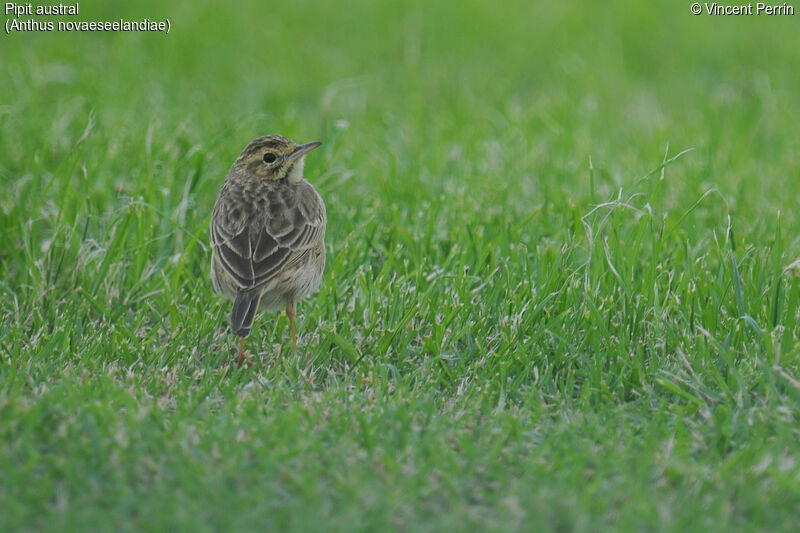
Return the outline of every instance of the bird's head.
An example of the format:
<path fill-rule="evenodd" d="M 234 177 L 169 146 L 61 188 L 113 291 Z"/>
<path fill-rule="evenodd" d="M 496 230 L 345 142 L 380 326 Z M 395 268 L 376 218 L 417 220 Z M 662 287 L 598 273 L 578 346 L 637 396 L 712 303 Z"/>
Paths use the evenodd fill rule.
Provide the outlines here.
<path fill-rule="evenodd" d="M 252 140 L 239 156 L 234 164 L 234 169 L 238 170 L 247 176 L 251 176 L 257 179 L 276 180 L 286 179 L 295 180 L 302 178 L 306 154 L 323 143 L 317 141 L 299 145 L 284 137 L 277 135 L 268 135 Z"/>

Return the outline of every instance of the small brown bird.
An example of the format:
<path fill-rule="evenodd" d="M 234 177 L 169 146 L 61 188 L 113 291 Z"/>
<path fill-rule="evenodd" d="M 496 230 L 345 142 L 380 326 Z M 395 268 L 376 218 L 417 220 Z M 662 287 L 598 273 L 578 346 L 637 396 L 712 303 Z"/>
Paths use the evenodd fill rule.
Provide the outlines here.
<path fill-rule="evenodd" d="M 253 139 L 238 157 L 227 174 L 214 207 L 210 227 L 210 239 L 212 247 L 211 279 L 217 292 L 233 300 L 230 321 L 233 334 L 242 337 L 238 361 L 240 367 L 244 359 L 244 343 L 251 330 L 257 309 L 273 311 L 285 306 L 290 325 L 293 345 L 297 352 L 295 321 L 296 302 L 317 290 L 321 282 L 326 256 L 324 241 L 327 220 L 325 204 L 313 186 L 302 178 L 306 154 L 322 144 L 318 141 L 299 145 L 282 136 L 269 135 Z"/>

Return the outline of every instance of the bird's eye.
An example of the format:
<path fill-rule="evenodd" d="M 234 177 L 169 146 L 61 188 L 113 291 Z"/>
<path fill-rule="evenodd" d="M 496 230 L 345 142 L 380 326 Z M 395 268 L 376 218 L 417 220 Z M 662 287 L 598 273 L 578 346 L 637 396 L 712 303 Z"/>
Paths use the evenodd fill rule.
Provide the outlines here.
<path fill-rule="evenodd" d="M 277 157 L 274 153 L 270 152 L 268 152 L 264 154 L 263 159 L 264 162 L 270 164 L 276 161 Z"/>

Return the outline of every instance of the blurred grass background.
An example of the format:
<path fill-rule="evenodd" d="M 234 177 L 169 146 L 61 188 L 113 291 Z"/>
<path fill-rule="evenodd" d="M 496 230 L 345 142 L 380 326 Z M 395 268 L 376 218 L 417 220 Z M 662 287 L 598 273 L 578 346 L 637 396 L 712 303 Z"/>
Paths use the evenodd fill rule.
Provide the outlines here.
<path fill-rule="evenodd" d="M 81 530 L 108 523 L 114 530 L 247 530 L 266 528 L 304 530 L 687 530 L 792 529 L 800 507 L 797 418 L 800 401 L 798 322 L 800 231 L 798 17 L 694 17 L 687 2 L 539 2 L 273 3 L 143 2 L 127 4 L 81 3 L 79 20 L 170 19 L 169 33 L 15 33 L 0 39 L 0 317 L 0 525 L 6 530 Z M 235 371 L 226 321 L 229 305 L 214 295 L 208 280 L 207 226 L 216 192 L 230 164 L 251 138 L 269 133 L 326 143 L 308 159 L 306 174 L 327 202 L 329 261 L 321 294 L 300 304 L 302 355 L 290 353 L 285 317 L 262 315 L 248 343 L 257 363 L 253 370 Z"/>

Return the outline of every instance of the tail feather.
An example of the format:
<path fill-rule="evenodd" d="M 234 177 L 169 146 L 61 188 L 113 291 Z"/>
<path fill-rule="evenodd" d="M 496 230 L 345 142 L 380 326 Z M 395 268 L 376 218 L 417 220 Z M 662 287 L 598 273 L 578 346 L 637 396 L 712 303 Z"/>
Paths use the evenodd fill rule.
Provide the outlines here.
<path fill-rule="evenodd" d="M 255 315 L 260 303 L 261 295 L 256 292 L 238 292 L 234 301 L 230 318 L 232 331 L 236 335 L 242 337 L 247 337 L 251 330 L 254 321 Z"/>

